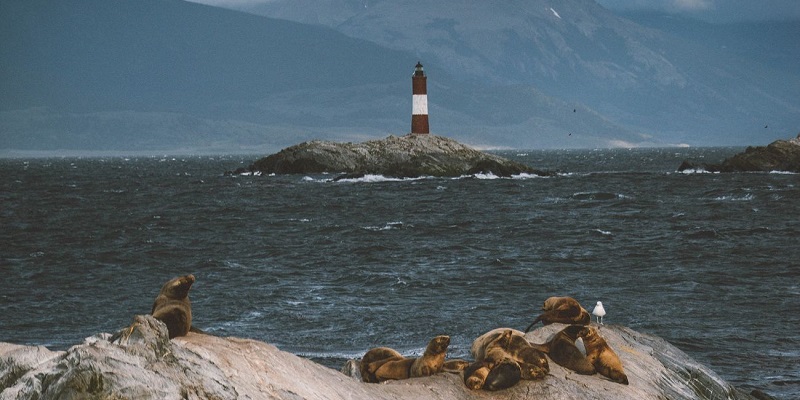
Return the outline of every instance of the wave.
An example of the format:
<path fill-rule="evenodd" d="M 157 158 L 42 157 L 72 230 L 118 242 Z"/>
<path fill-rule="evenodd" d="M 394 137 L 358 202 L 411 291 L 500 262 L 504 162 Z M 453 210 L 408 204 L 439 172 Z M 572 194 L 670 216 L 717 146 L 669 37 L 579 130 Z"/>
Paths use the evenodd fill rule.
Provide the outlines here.
<path fill-rule="evenodd" d="M 610 200 L 625 199 L 629 197 L 622 194 L 607 192 L 577 192 L 570 197 L 575 200 L 588 201 L 606 201 Z"/>
<path fill-rule="evenodd" d="M 720 201 L 751 201 L 756 197 L 752 194 L 747 194 L 742 196 L 728 195 L 718 196 L 714 198 L 713 199 L 713 200 Z"/>
<path fill-rule="evenodd" d="M 388 222 L 383 226 L 367 226 L 363 227 L 363 229 L 371 231 L 383 231 L 397 229 L 401 229 L 405 226 L 403 222 L 399 221 L 395 221 L 393 222 Z"/>
<path fill-rule="evenodd" d="M 700 174 L 705 174 L 720 173 L 718 172 L 711 172 L 706 170 L 702 168 L 694 168 L 692 169 L 686 169 L 681 171 L 677 171 L 677 172 L 685 175 Z"/>

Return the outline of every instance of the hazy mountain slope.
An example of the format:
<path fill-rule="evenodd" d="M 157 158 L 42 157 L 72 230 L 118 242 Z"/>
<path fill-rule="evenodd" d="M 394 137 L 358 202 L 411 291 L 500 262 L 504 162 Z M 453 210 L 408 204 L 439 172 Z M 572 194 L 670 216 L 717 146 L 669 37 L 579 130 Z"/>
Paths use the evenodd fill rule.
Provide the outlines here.
<path fill-rule="evenodd" d="M 351 36 L 371 40 L 389 47 L 414 52 L 421 58 L 434 62 L 457 78 L 485 83 L 530 84 L 547 94 L 596 109 L 613 121 L 651 132 L 665 142 L 682 141 L 698 144 L 739 144 L 768 141 L 773 137 L 782 137 L 799 129 L 800 106 L 794 93 L 800 91 L 800 78 L 797 73 L 774 70 L 755 60 L 713 50 L 700 40 L 690 41 L 659 30 L 644 27 L 614 14 L 590 0 L 513 0 L 501 3 L 468 1 L 420 0 L 325 0 L 277 0 L 250 11 L 281 18 L 328 25 Z M 784 40 L 770 45 L 777 49 L 797 42 Z M 327 18 L 319 17 L 332 9 L 340 10 Z M 759 131 L 766 123 L 773 127 L 770 132 Z"/>
<path fill-rule="evenodd" d="M 411 107 L 410 76 L 417 59 L 412 53 L 392 50 L 327 29 L 175 0 L 68 0 L 56 2 L 34 1 L 0 3 L 0 149 L 139 151 L 238 151 L 276 149 L 307 139 L 360 140 L 409 132 Z M 545 95 L 531 86 L 515 85 L 506 87 L 465 84 L 428 61 L 432 132 L 486 147 L 602 147 L 620 143 L 639 143 L 650 139 L 616 125 L 592 110 Z"/>
<path fill-rule="evenodd" d="M 202 108 L 221 100 L 254 100 L 275 92 L 305 88 L 347 87 L 356 82 L 362 84 L 385 83 L 406 72 L 402 54 L 325 29 L 173 0 L 66 0 L 55 2 L 43 0 L 29 0 L 24 2 L 4 2 L 0 11 L 3 43 L 0 64 L 3 78 L 0 88 L 0 107 L 5 110 L 29 106 L 61 107 L 76 110 L 130 108 L 148 110 Z"/>
<path fill-rule="evenodd" d="M 715 24 L 682 16 L 653 12 L 625 12 L 622 16 L 641 25 L 653 28 L 693 42 L 700 42 L 707 47 L 732 56 L 797 75 L 800 62 L 800 20 L 788 21 L 746 22 Z"/>

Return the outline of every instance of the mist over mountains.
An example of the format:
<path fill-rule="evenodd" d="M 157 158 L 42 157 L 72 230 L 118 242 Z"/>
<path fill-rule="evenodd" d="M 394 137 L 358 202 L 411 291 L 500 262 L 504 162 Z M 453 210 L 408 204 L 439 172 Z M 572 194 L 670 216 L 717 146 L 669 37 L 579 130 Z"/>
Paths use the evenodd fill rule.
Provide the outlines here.
<path fill-rule="evenodd" d="M 357 141 L 407 133 L 410 127 L 411 93 L 410 75 L 417 61 L 423 61 L 428 77 L 431 131 L 476 146 L 521 148 L 757 144 L 796 135 L 800 128 L 800 74 L 791 67 L 800 52 L 792 34 L 799 24 L 727 26 L 727 35 L 714 35 L 715 26 L 694 27 L 698 37 L 685 33 L 694 21 L 661 19 L 651 16 L 618 16 L 589 0 L 482 2 L 431 0 L 277 0 L 240 12 L 176 0 L 34 0 L 2 2 L 0 15 L 0 149 L 33 150 L 172 151 L 272 151 L 308 139 Z M 727 37 L 738 41 L 725 47 Z"/>

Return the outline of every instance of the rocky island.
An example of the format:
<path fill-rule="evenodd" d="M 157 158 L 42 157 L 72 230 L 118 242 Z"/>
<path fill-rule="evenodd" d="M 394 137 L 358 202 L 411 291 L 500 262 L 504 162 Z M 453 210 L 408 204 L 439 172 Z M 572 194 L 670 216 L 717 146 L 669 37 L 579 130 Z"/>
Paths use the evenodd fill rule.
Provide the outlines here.
<path fill-rule="evenodd" d="M 776 171 L 800 173 L 800 133 L 796 138 L 788 140 L 777 140 L 766 146 L 749 147 L 743 152 L 735 155 L 717 164 L 696 164 L 686 160 L 679 166 L 678 171 L 697 170 L 701 169 L 710 172 L 767 172 Z"/>
<path fill-rule="evenodd" d="M 427 134 L 408 134 L 404 136 L 392 136 L 379 140 L 368 141 L 360 143 L 340 143 L 324 141 L 310 141 L 286 148 L 275 154 L 259 159 L 247 168 L 235 171 L 235 173 L 292 174 L 340 173 L 352 176 L 371 174 L 383 175 L 389 177 L 404 178 L 425 176 L 452 177 L 482 173 L 489 173 L 503 177 L 522 174 L 550 175 L 550 173 L 536 170 L 524 164 L 473 149 L 454 140 L 445 137 Z"/>
<path fill-rule="evenodd" d="M 753 392 L 757 397 L 739 391 L 710 370 L 660 338 L 615 325 L 594 325 L 619 355 L 630 381 L 629 385 L 621 385 L 598 375 L 581 375 L 550 362 L 550 373 L 542 381 L 524 381 L 511 388 L 494 392 L 467 389 L 459 373 L 442 372 L 432 376 L 376 384 L 361 382 L 352 372 L 358 360 L 349 361 L 341 373 L 259 341 L 191 332 L 184 336 L 169 339 L 167 325 L 151 316 L 137 315 L 131 325 L 114 334 L 104 333 L 95 335 L 65 351 L 52 351 L 43 347 L 0 343 L 0 399 L 222 399 L 330 399 L 373 400 L 432 399 L 436 400 L 479 399 L 594 399 L 603 398 L 626 399 L 743 399 L 764 398 L 762 392 Z M 531 331 L 524 338 L 540 344 L 566 325 L 555 323 Z"/>

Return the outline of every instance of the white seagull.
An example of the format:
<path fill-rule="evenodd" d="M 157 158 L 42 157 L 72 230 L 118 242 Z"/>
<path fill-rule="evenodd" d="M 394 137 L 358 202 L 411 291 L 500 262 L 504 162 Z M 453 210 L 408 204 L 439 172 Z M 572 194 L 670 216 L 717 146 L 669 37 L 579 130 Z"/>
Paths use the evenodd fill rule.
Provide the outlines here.
<path fill-rule="evenodd" d="M 606 312 L 603 306 L 601 301 L 598 301 L 594 309 L 593 308 L 592 314 L 596 316 L 597 318 L 597 322 L 603 326 L 602 317 L 606 315 Z"/>

